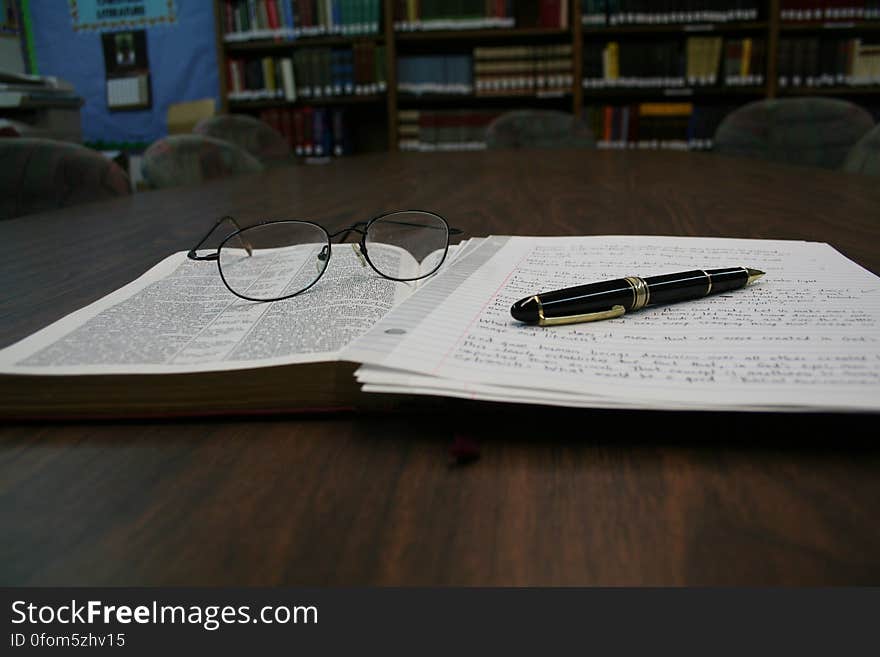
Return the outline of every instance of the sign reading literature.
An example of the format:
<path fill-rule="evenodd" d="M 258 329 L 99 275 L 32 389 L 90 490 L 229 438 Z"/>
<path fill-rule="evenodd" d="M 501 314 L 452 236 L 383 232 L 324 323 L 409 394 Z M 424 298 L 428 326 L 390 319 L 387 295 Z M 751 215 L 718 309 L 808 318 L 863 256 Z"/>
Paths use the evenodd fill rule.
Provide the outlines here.
<path fill-rule="evenodd" d="M 176 22 L 175 0 L 69 0 L 73 29 L 77 31 L 99 31 L 170 25 Z"/>

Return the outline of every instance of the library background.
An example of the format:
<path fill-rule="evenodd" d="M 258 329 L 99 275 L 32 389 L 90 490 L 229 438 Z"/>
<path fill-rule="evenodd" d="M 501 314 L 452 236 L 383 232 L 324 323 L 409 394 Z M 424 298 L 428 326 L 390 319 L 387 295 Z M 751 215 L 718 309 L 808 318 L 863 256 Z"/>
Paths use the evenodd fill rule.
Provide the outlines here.
<path fill-rule="evenodd" d="M 717 136 L 725 120 L 741 135 L 754 128 L 755 116 L 769 117 L 776 111 L 756 102 L 798 98 L 793 110 L 771 120 L 804 122 L 803 140 L 814 140 L 817 132 L 832 132 L 852 146 L 880 119 L 880 0 L 302 0 L 217 0 L 213 3 L 187 3 L 170 0 L 74 0 L 61 4 L 0 0 L 3 22 L 0 37 L 0 135 L 78 142 L 118 164 L 133 191 L 193 181 L 222 171 L 248 171 L 279 163 L 323 163 L 354 154 L 389 151 L 471 151 L 494 147 L 491 127 L 518 110 L 528 132 L 553 131 L 561 115 L 578 127 L 570 143 L 605 149 L 720 150 Z M 815 165 L 841 169 L 843 152 Z M 203 170 L 184 161 L 195 152 Z"/>

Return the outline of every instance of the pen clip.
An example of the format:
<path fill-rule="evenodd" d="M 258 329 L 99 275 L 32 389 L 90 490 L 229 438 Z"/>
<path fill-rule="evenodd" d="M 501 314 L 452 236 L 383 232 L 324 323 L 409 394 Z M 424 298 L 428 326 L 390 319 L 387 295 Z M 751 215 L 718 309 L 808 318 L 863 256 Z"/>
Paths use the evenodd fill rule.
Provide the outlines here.
<path fill-rule="evenodd" d="M 576 315 L 572 315 L 560 317 L 545 318 L 543 308 L 539 307 L 539 316 L 538 325 L 543 326 L 553 326 L 603 320 L 617 318 L 625 314 L 625 308 L 621 305 L 616 305 L 608 310 Z"/>

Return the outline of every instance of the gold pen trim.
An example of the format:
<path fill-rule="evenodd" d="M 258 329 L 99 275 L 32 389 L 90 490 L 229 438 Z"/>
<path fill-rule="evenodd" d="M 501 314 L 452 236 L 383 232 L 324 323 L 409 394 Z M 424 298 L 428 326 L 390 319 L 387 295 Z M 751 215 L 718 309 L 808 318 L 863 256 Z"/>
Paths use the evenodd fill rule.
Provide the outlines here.
<path fill-rule="evenodd" d="M 623 305 L 615 305 L 609 310 L 569 316 L 550 318 L 546 318 L 540 305 L 540 300 L 538 300 L 539 306 L 539 318 L 538 325 L 543 326 L 555 326 L 568 324 L 589 322 L 616 318 L 625 314 L 626 310 Z"/>
<path fill-rule="evenodd" d="M 635 311 L 645 307 L 650 301 L 650 290 L 646 282 L 641 278 L 635 276 L 631 276 L 624 279 L 632 287 L 633 295 L 633 301 L 630 310 Z"/>
<path fill-rule="evenodd" d="M 713 285 L 711 275 L 705 270 L 698 270 L 700 271 L 707 277 L 708 281 L 708 286 L 704 296 L 708 296 L 711 293 Z"/>
<path fill-rule="evenodd" d="M 536 296 L 531 297 L 536 303 L 538 307 L 538 313 L 539 319 L 538 324 L 543 326 L 546 320 L 544 315 L 543 306 L 541 301 L 538 295 L 534 295 Z"/>

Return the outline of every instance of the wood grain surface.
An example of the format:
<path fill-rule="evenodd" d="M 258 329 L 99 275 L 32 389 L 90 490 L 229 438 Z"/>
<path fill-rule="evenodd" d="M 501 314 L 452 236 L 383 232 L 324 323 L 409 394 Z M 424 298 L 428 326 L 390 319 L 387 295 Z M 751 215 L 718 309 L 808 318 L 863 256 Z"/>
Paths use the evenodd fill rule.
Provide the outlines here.
<path fill-rule="evenodd" d="M 416 412 L 179 421 L 17 424 L 0 427 L 0 585 L 799 585 L 880 583 L 880 455 L 874 435 L 877 416 L 565 410 L 447 400 L 438 409 Z M 572 151 L 365 155 L 314 167 L 296 167 L 0 222 L 0 345 L 8 344 L 125 284 L 170 253 L 189 248 L 221 213 L 232 213 L 246 222 L 278 218 L 307 218 L 333 228 L 389 209 L 420 208 L 437 211 L 470 234 L 650 234 L 824 240 L 874 272 L 880 271 L 880 185 L 872 178 L 689 153 Z M 467 465 L 451 465 L 447 449 L 457 437 L 478 443 L 481 458 Z"/>

